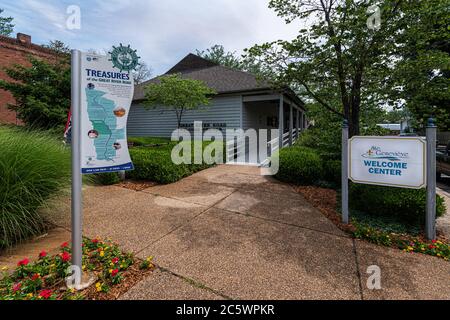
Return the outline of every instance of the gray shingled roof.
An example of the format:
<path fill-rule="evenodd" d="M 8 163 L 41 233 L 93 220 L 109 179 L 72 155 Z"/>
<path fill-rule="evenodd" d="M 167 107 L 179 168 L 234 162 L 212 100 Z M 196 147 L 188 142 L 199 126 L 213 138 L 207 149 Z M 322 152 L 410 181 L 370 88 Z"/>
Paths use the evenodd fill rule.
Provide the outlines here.
<path fill-rule="evenodd" d="M 249 91 L 264 89 L 270 89 L 270 85 L 264 82 L 258 81 L 254 75 L 249 73 L 221 66 L 197 56 L 193 54 L 189 54 L 166 73 L 166 74 L 175 73 L 180 73 L 182 77 L 192 79 L 203 81 L 207 86 L 213 89 L 219 94 Z M 159 77 L 156 77 L 135 87 L 134 100 L 142 100 L 144 97 L 144 87 L 148 84 L 158 82 Z"/>

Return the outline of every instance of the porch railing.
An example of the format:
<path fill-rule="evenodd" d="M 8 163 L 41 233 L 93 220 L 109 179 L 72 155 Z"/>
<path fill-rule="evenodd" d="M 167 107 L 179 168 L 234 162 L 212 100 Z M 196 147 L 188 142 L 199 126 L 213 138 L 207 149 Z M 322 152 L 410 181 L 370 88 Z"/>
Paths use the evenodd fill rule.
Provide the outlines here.
<path fill-rule="evenodd" d="M 227 162 L 233 162 L 241 156 L 245 157 L 245 150 L 244 145 L 246 140 L 241 138 L 235 138 L 237 139 L 230 140 L 226 142 L 226 153 L 227 151 L 226 158 Z M 279 137 L 277 137 L 267 143 L 267 152 L 268 158 L 261 162 L 262 166 L 266 165 L 270 162 L 270 158 L 274 152 L 276 152 L 279 148 Z M 283 148 L 289 146 L 290 142 L 290 134 L 291 133 L 287 132 L 283 134 Z M 292 144 L 299 138 L 301 131 L 294 128 L 292 132 Z"/>

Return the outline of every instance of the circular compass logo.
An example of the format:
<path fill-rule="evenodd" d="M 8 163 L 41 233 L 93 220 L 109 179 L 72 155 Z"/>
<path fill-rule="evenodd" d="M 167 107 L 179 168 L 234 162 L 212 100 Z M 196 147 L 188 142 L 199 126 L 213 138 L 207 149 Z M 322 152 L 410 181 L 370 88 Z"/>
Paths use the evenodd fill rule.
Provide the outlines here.
<path fill-rule="evenodd" d="M 129 72 L 136 69 L 139 64 L 139 56 L 137 56 L 136 51 L 130 48 L 130 45 L 124 47 L 121 43 L 119 47 L 113 46 L 113 50 L 109 54 L 111 55 L 111 59 L 108 60 L 112 62 L 114 67 L 119 69 L 121 72 L 125 71 Z"/>

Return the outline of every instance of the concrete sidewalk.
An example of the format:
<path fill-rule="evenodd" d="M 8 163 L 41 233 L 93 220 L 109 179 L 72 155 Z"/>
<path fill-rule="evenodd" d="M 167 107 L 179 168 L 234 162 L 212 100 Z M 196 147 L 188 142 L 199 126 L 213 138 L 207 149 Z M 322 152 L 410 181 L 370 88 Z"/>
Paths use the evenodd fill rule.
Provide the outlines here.
<path fill-rule="evenodd" d="M 117 187 L 88 187 L 84 193 L 84 231 L 86 236 L 110 237 L 119 243 L 124 250 L 132 251 L 139 257 L 154 256 L 159 270 L 138 284 L 125 294 L 121 299 L 450 299 L 450 263 L 437 258 L 377 246 L 353 240 L 335 226 L 289 186 L 259 175 L 258 167 L 221 165 L 198 173 L 175 184 L 152 187 L 141 192 L 137 192 Z M 381 290 L 368 290 L 366 284 L 368 277 L 367 268 L 374 264 L 381 268 Z M 69 227 L 67 213 L 54 218 L 57 224 Z"/>

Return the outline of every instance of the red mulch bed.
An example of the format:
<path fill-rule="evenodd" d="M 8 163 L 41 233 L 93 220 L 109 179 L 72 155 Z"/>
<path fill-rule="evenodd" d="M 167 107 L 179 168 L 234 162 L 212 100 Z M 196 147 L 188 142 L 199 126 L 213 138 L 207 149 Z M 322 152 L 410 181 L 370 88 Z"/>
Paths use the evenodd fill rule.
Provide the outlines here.
<path fill-rule="evenodd" d="M 121 295 L 125 293 L 132 288 L 132 287 L 154 271 L 156 266 L 154 266 L 146 270 L 139 270 L 140 261 L 136 259 L 135 263 L 131 266 L 130 266 L 128 270 L 123 273 L 123 279 L 120 284 L 115 285 L 110 287 L 109 291 L 107 293 L 101 292 L 97 292 L 95 285 L 91 286 L 82 292 L 85 300 L 117 300 Z"/>
<path fill-rule="evenodd" d="M 341 215 L 336 211 L 338 203 L 337 202 L 337 193 L 334 189 L 329 189 L 312 186 L 293 186 L 294 190 L 304 196 L 308 202 L 318 209 L 330 220 L 339 228 L 344 231 L 349 233 L 353 233 L 356 229 L 350 224 L 346 225 L 342 223 Z M 445 243 L 450 243 L 449 239 L 441 234 L 437 234 L 437 239 Z M 400 238 L 406 240 L 410 240 L 415 237 L 407 235 L 396 235 Z M 428 242 L 427 241 L 425 234 L 420 234 L 417 238 L 424 242 Z"/>
<path fill-rule="evenodd" d="M 139 181 L 127 180 L 120 183 L 116 184 L 117 186 L 136 191 L 141 191 L 154 186 L 159 184 L 155 182 L 145 181 Z"/>
<path fill-rule="evenodd" d="M 330 220 L 337 226 L 342 230 L 350 233 L 354 231 L 354 228 L 351 224 L 347 225 L 343 224 L 341 220 L 341 216 L 337 213 L 336 209 L 338 204 L 337 201 L 337 192 L 332 189 L 323 188 L 311 186 L 294 186 L 294 190 L 304 196 L 308 202 L 318 209 Z"/>

